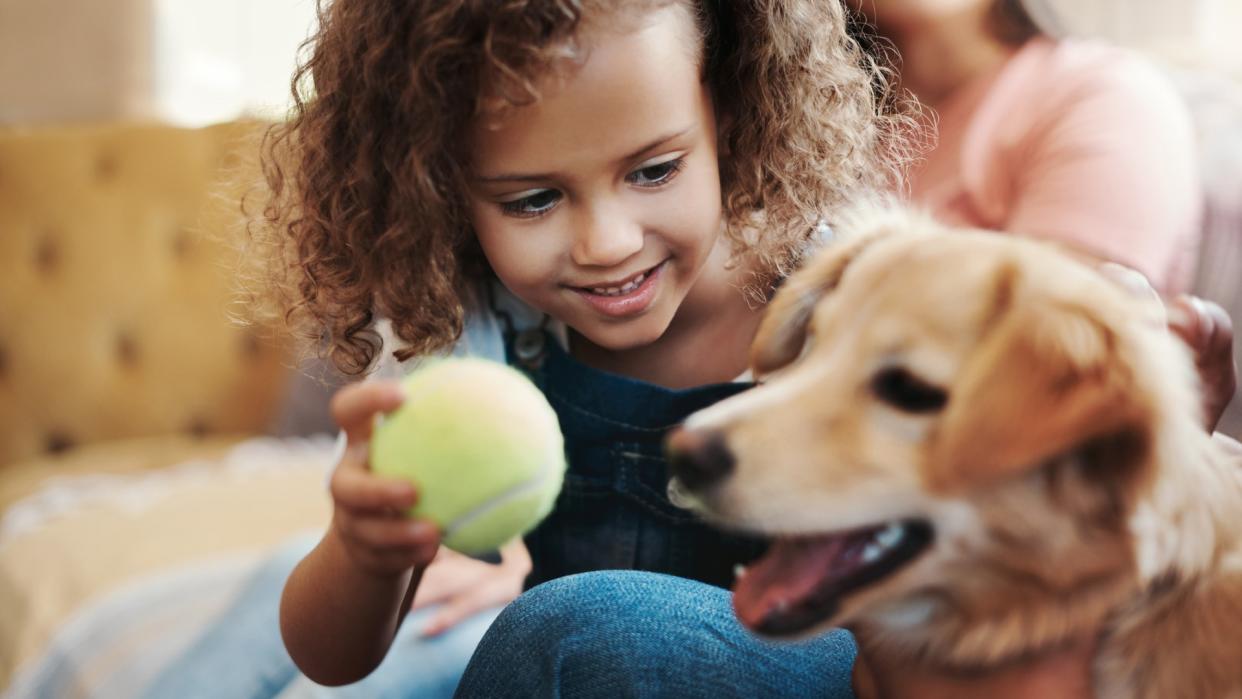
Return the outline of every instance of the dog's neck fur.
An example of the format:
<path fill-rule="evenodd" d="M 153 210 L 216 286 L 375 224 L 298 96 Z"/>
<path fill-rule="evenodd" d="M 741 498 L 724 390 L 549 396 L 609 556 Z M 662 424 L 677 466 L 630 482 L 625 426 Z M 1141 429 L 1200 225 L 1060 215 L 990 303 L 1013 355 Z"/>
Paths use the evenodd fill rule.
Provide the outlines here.
<path fill-rule="evenodd" d="M 1178 476 L 1155 473 L 1149 490 L 1128 520 L 1136 546 L 1135 569 L 1093 581 L 1071 596 L 1054 598 L 1044 592 L 984 615 L 956 604 L 945 605 L 918 626 L 892 625 L 893 614 L 865 620 L 854 627 L 865 653 L 901 663 L 912 663 L 944 676 L 977 677 L 1040 661 L 1085 638 L 1099 640 L 1100 648 L 1093 681 L 1102 696 L 1111 696 L 1110 687 L 1120 696 L 1157 696 L 1134 689 L 1134 666 L 1113 661 L 1107 646 L 1118 637 L 1144 633 L 1154 623 L 1162 626 L 1192 623 L 1162 612 L 1161 598 L 1172 596 L 1223 572 L 1242 578 L 1242 543 L 1225 523 L 1242 510 L 1242 472 L 1224 456 L 1222 448 L 1196 425 L 1180 425 L 1180 416 L 1170 416 L 1172 422 L 1156 436 L 1151 456 L 1159 467 L 1172 468 Z M 1161 664 L 1160 649 L 1153 649 L 1149 664 Z M 1184 637 L 1177 633 L 1152 634 L 1163 639 Z"/>

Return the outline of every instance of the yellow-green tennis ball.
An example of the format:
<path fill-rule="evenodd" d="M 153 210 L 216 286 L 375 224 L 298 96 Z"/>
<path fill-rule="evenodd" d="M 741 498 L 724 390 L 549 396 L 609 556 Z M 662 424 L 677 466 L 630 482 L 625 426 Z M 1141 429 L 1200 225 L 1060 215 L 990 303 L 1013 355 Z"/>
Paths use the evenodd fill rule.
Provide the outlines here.
<path fill-rule="evenodd" d="M 560 490 L 565 469 L 564 443 L 556 414 L 543 395 L 525 375 L 503 364 L 479 359 L 441 359 L 415 371 L 403 381 L 407 400 L 378 424 L 372 438 L 370 460 L 374 473 L 408 478 L 419 491 L 419 501 L 407 514 L 436 523 L 441 528 L 443 544 L 467 554 L 489 552 L 531 529 L 549 513 Z"/>

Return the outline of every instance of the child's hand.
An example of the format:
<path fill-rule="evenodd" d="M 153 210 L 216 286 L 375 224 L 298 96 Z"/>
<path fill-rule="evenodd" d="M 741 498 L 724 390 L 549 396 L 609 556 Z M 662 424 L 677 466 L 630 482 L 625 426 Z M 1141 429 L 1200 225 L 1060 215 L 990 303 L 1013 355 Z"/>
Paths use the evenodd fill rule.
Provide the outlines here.
<path fill-rule="evenodd" d="M 521 539 L 516 539 L 501 549 L 501 564 L 492 564 L 477 560 L 442 547 L 434 562 L 425 572 L 413 604 L 414 609 L 436 604 L 443 605 L 422 630 L 423 636 L 436 636 L 478 612 L 510 602 L 521 593 L 525 579 L 531 568 L 531 559 Z"/>
<path fill-rule="evenodd" d="M 361 569 L 378 576 L 395 576 L 414 567 L 426 567 L 435 556 L 441 536 L 433 523 L 409 519 L 403 513 L 417 501 L 417 490 L 407 481 L 376 476 L 370 470 L 368 459 L 369 444 L 375 416 L 396 409 L 405 400 L 398 383 L 377 381 L 352 384 L 340 390 L 332 399 L 331 414 L 346 436 L 346 450 L 330 480 L 330 491 L 334 504 L 334 512 L 329 535 L 337 537 L 351 557 Z"/>

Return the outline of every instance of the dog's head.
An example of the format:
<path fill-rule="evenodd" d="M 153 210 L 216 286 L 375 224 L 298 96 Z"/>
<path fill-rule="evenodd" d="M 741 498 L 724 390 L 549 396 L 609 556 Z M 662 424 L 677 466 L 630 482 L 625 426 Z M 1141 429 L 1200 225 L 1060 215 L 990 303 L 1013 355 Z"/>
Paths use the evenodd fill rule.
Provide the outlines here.
<path fill-rule="evenodd" d="M 790 278 L 771 303 L 753 349 L 753 368 L 765 381 L 754 389 L 696 414 L 669 441 L 675 484 L 714 522 L 776 537 L 772 550 L 739 578 L 734 595 L 737 614 L 750 628 L 773 635 L 795 635 L 842 624 L 901 639 L 916 652 L 970 665 L 1057 640 L 1134 592 L 1137 563 L 1130 522 L 1153 477 L 1158 426 L 1178 411 L 1193 413 L 1189 363 L 1137 299 L 1069 255 L 1032 242 L 984 232 L 949 231 L 908 214 L 890 213 L 868 223 L 856 238 L 836 244 Z"/>

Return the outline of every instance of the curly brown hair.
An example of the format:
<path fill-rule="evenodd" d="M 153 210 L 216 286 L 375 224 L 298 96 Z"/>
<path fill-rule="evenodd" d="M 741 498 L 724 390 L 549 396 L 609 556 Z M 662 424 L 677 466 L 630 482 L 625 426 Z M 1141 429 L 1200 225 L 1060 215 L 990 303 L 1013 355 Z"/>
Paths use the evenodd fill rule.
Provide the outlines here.
<path fill-rule="evenodd" d="M 365 373 L 383 347 L 373 321 L 384 316 L 403 345 L 397 359 L 448 348 L 458 337 L 488 269 L 472 233 L 466 205 L 466 127 L 497 98 L 511 106 L 537 101 L 539 78 L 577 53 L 576 39 L 588 22 L 612 21 L 680 1 L 691 7 L 702 39 L 702 70 L 723 120 L 720 133 L 722 205 L 736 259 L 759 271 L 750 292 L 760 296 L 796 263 L 816 223 L 862 193 L 891 186 L 898 176 L 904 119 L 874 86 L 890 84 L 883 71 L 846 32 L 845 8 L 831 0 L 320 0 L 318 31 L 305 45 L 293 82 L 294 109 L 289 120 L 273 125 L 263 142 L 265 205 L 251 229 L 252 241 L 274 266 L 266 271 L 285 319 L 316 340 L 339 369 L 349 374 Z"/>

